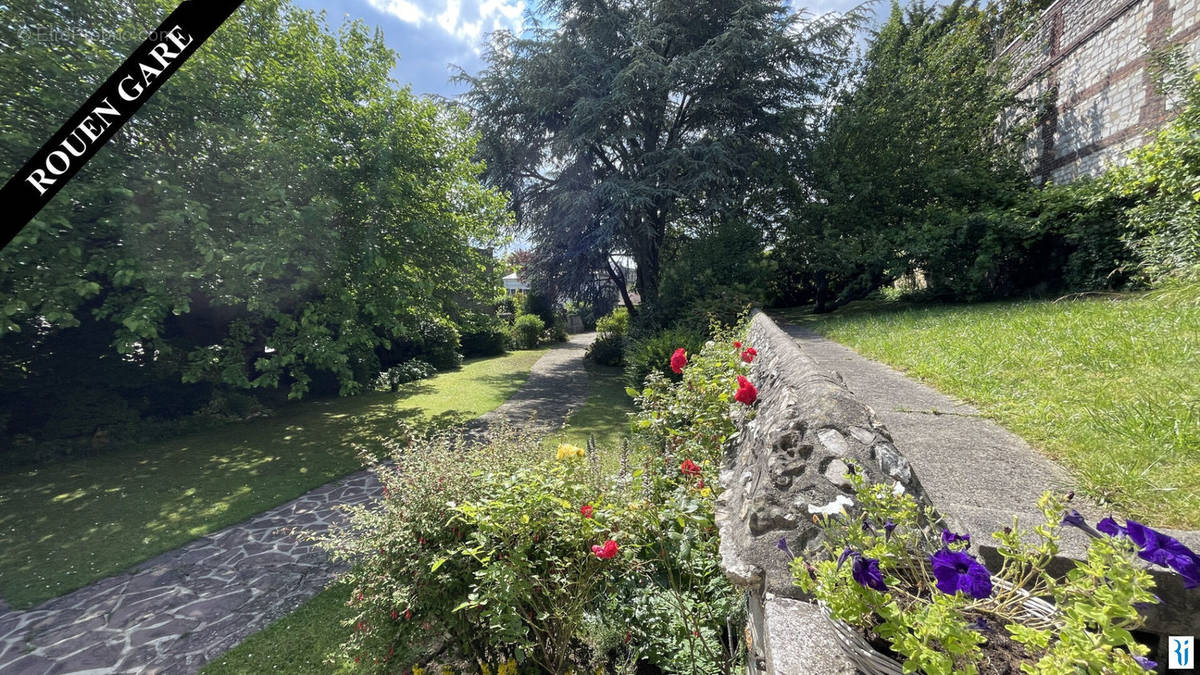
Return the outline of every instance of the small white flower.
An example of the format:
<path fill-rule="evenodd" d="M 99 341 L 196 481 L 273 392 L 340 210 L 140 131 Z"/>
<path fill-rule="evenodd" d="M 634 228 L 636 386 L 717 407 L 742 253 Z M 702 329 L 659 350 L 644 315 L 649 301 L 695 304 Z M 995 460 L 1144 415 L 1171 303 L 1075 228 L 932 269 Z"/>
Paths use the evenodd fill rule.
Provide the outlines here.
<path fill-rule="evenodd" d="M 828 516 L 840 513 L 844 513 L 846 507 L 855 505 L 853 500 L 844 495 L 838 495 L 835 500 L 823 506 L 808 505 L 808 512 L 812 514 L 820 514 Z"/>
<path fill-rule="evenodd" d="M 898 496 L 904 494 L 905 490 L 904 486 L 898 481 L 896 481 L 892 489 L 892 494 Z"/>
<path fill-rule="evenodd" d="M 715 342 L 712 340 L 708 340 L 705 344 L 706 347 L 710 347 L 714 346 Z"/>

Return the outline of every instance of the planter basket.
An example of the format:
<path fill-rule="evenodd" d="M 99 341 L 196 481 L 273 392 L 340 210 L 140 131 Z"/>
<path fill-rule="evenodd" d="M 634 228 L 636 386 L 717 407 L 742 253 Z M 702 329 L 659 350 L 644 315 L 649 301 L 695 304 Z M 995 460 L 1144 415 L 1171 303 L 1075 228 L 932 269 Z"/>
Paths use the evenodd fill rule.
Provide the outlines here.
<path fill-rule="evenodd" d="M 860 673 L 867 675 L 903 675 L 902 665 L 894 659 L 876 650 L 865 638 L 859 630 L 833 617 L 824 603 L 818 603 L 821 612 L 833 628 L 840 647 Z M 1056 613 L 1055 606 L 1020 589 L 1017 593 L 1026 596 L 1023 605 L 1029 616 L 1049 622 Z M 994 585 L 1000 588 L 1011 588 L 1011 584 L 998 579 L 993 579 Z"/>

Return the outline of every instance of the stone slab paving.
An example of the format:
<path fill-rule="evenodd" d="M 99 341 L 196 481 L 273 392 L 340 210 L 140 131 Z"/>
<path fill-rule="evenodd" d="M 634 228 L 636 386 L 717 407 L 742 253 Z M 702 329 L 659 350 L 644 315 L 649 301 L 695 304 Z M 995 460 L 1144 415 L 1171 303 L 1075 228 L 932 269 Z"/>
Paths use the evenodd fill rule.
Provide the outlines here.
<path fill-rule="evenodd" d="M 289 533 L 295 527 L 311 533 L 324 531 L 341 516 L 337 506 L 364 503 L 380 493 L 374 474 L 363 470 L 316 489 L 295 500 L 138 565 L 127 573 L 110 577 L 24 612 L 0 606 L 0 674 L 13 675 L 64 673 L 191 673 L 324 589 L 337 572 L 321 550 Z M 519 425 L 533 424 L 546 428 L 561 425 L 573 407 L 580 405 L 587 396 L 587 376 L 581 357 L 594 335 L 585 333 L 556 346 L 535 363 L 524 386 L 511 399 L 475 422 L 474 428 L 503 419 Z"/>

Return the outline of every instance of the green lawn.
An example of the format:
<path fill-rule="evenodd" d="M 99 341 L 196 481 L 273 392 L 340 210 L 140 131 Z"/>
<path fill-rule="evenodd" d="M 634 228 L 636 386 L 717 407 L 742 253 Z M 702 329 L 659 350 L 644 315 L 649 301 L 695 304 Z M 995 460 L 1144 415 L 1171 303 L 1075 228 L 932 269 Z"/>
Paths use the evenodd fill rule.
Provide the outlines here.
<path fill-rule="evenodd" d="M 316 596 L 294 613 L 272 624 L 202 670 L 205 675 L 226 675 L 234 673 L 254 673 L 277 669 L 291 673 L 320 673 L 337 671 L 321 664 L 325 655 L 333 651 L 342 640 L 344 632 L 338 623 L 352 614 L 345 604 L 347 594 L 343 588 L 336 586 Z M 584 445 L 589 435 L 594 435 L 603 453 L 602 463 L 611 468 L 618 466 L 621 441 L 629 427 L 628 413 L 634 410 L 633 401 L 626 395 L 622 368 L 598 366 L 588 362 L 589 394 L 584 404 L 571 415 L 563 432 L 546 440 L 547 452 L 560 441 Z"/>
<path fill-rule="evenodd" d="M 630 422 L 629 414 L 635 411 L 633 401 L 625 392 L 624 372 L 622 368 L 597 365 L 588 361 L 589 389 L 588 397 L 583 405 L 572 413 L 563 432 L 548 439 L 548 445 L 556 445 L 560 442 L 566 442 L 581 446 L 585 445 L 589 436 L 594 436 L 602 455 L 602 465 L 608 469 L 615 470 L 618 466 L 621 445 L 629 430 Z"/>
<path fill-rule="evenodd" d="M 1200 527 L 1200 286 L 1145 294 L 1070 300 L 915 306 L 898 303 L 859 304 L 820 318 L 785 312 L 784 317 L 810 323 L 816 330 L 870 357 L 891 364 L 945 392 L 975 404 L 982 411 L 1068 467 L 1091 494 L 1110 503 L 1117 512 L 1161 526 Z"/>
<path fill-rule="evenodd" d="M 277 672 L 298 675 L 351 672 L 354 664 L 348 663 L 337 666 L 324 663 L 325 656 L 334 652 L 351 629 L 340 626 L 338 622 L 351 616 L 351 609 L 345 605 L 349 592 L 345 586 L 336 585 L 315 596 L 295 611 L 271 624 L 268 628 L 251 636 L 237 647 L 206 666 L 202 672 L 206 675 L 226 675 Z"/>
<path fill-rule="evenodd" d="M 0 596 L 14 607 L 25 608 L 118 572 L 134 564 L 294 498 L 322 484 L 361 467 L 352 444 L 372 445 L 379 437 L 388 435 L 400 422 L 446 424 L 464 421 L 497 407 L 522 385 L 542 349 L 465 362 L 461 369 L 407 385 L 398 394 L 374 393 L 349 398 L 291 404 L 274 416 L 177 438 L 163 443 L 110 452 L 103 455 L 0 476 Z"/>

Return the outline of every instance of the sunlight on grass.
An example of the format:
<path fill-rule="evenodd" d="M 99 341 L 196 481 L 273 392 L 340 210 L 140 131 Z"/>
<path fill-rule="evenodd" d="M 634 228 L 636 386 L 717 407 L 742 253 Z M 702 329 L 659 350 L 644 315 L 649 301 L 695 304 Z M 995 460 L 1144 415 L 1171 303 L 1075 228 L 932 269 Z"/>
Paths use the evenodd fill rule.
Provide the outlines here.
<path fill-rule="evenodd" d="M 634 411 L 633 401 L 625 392 L 625 382 L 622 368 L 595 365 L 589 361 L 587 365 L 589 377 L 589 392 L 585 403 L 571 414 L 563 431 L 546 439 L 546 447 L 553 447 L 564 442 L 584 447 L 589 437 L 594 435 L 602 458 L 601 464 L 604 468 L 614 470 L 618 467 L 622 440 L 628 435 L 630 424 L 629 413 Z"/>
<path fill-rule="evenodd" d="M 255 674 L 265 672 L 280 672 L 294 674 L 340 673 L 354 671 L 353 664 L 331 665 L 324 663 L 325 656 L 336 649 L 347 631 L 339 626 L 339 621 L 352 616 L 352 610 L 345 605 L 349 592 L 347 586 L 335 585 L 314 597 L 294 612 L 280 619 L 262 631 L 253 635 L 237 647 L 205 667 L 201 672 L 207 675 Z"/>
<path fill-rule="evenodd" d="M 238 423 L 150 446 L 133 447 L 75 461 L 0 475 L 0 595 L 11 605 L 22 609 L 118 572 L 138 562 L 287 501 L 329 481 L 361 468 L 353 444 L 374 448 L 402 422 L 441 425 L 460 423 L 493 409 L 518 390 L 543 349 L 466 362 L 461 369 L 408 385 L 397 393 L 372 393 L 344 399 L 302 402 L 282 408 L 276 416 Z"/>
<path fill-rule="evenodd" d="M 1200 527 L 1200 325 L 1200 287 L 1121 298 L 1015 302 L 952 306 L 867 305 L 816 318 L 790 314 L 826 335 L 969 402 L 1068 467 L 1092 495 L 1112 504 L 1115 511 L 1162 526 Z"/>

